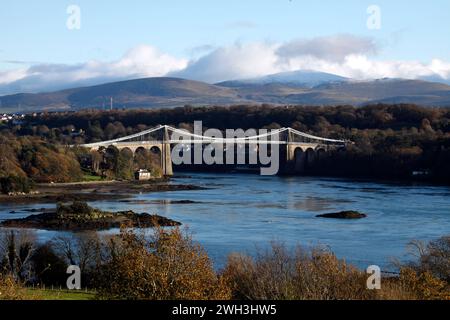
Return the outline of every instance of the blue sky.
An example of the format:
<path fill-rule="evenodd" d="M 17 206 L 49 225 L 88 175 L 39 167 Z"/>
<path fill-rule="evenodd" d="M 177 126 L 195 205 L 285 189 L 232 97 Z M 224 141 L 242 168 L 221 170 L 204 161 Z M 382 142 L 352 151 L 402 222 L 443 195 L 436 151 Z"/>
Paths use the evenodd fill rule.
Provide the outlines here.
<path fill-rule="evenodd" d="M 174 70 L 182 68 L 183 62 L 190 64 L 217 49 L 250 44 L 280 45 L 301 39 L 325 38 L 343 34 L 373 40 L 377 45 L 376 55 L 372 51 L 366 55 L 372 61 L 407 61 L 426 65 L 437 59 L 446 65 L 450 59 L 450 0 L 417 1 L 395 0 L 340 0 L 309 1 L 293 0 L 228 0 L 224 1 L 202 0 L 131 0 L 127 1 L 83 0 L 50 0 L 32 1 L 18 0 L 10 1 L 0 0 L 0 25 L 1 33 L 0 56 L 0 73 L 9 71 L 8 76 L 16 82 L 21 76 L 10 74 L 19 68 L 25 77 L 24 68 L 37 65 L 56 64 L 71 66 L 92 61 L 109 62 L 120 61 L 130 49 L 149 46 L 174 59 L 180 59 L 179 64 L 175 63 Z M 70 30 L 66 27 L 67 7 L 74 4 L 81 8 L 81 30 Z M 366 25 L 368 5 L 377 4 L 381 10 L 381 30 L 369 30 Z M 272 70 L 283 71 L 303 63 L 291 63 L 292 67 L 262 68 L 260 73 Z M 210 80 L 222 79 L 211 75 Z M 329 71 L 341 69 L 334 66 Z M 153 75 L 150 71 L 141 74 Z"/>

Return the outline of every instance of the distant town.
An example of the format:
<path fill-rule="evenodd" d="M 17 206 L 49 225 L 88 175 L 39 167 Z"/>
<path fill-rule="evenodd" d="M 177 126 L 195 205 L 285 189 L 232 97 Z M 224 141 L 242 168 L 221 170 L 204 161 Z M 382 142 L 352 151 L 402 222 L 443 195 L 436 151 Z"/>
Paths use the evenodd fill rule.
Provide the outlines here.
<path fill-rule="evenodd" d="M 26 115 L 22 113 L 15 113 L 11 114 L 7 113 L 3 113 L 0 117 L 0 123 L 7 122 L 13 122 L 13 124 L 19 124 L 22 122 Z"/>

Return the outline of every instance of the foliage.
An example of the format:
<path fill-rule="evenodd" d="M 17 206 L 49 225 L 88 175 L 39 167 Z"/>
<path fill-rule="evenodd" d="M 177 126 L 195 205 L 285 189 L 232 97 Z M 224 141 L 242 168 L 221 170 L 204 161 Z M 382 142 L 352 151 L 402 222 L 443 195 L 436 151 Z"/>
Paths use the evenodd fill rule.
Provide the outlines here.
<path fill-rule="evenodd" d="M 0 299 L 75 298 L 74 295 L 59 293 L 52 294 L 41 290 L 26 290 L 25 285 L 65 286 L 67 265 L 78 265 L 81 270 L 83 286 L 95 289 L 97 299 L 165 300 L 196 300 L 219 299 L 272 300 L 450 300 L 450 284 L 447 277 L 449 259 L 448 252 L 448 236 L 431 242 L 422 247 L 417 261 L 399 266 L 400 276 L 382 277 L 381 290 L 368 290 L 366 284 L 368 276 L 365 272 L 354 267 L 339 259 L 328 249 L 320 247 L 309 249 L 298 247 L 292 251 L 280 244 L 272 244 L 271 248 L 252 257 L 241 254 L 231 254 L 225 267 L 221 272 L 215 271 L 210 259 L 202 247 L 192 240 L 191 236 L 177 228 L 168 230 L 158 229 L 151 236 L 123 227 L 119 235 L 101 237 L 94 232 L 59 237 L 45 244 L 38 244 L 34 236 L 27 231 L 4 231 L 0 239 Z M 94 298 L 91 293 L 88 298 Z"/>
<path fill-rule="evenodd" d="M 186 299 L 193 300 L 216 299 L 229 299 L 229 293 L 223 282 L 215 274 L 212 264 L 204 250 L 187 235 L 176 229 L 169 231 L 158 229 L 151 241 L 146 240 L 144 236 L 124 229 L 118 239 L 112 239 L 109 248 L 109 258 L 100 270 L 100 275 L 98 284 L 99 296 L 103 298 L 122 299 L 136 299 L 173 300 Z"/>
<path fill-rule="evenodd" d="M 76 201 L 69 205 L 64 205 L 60 203 L 57 206 L 57 214 L 61 216 L 76 215 L 80 215 L 82 216 L 87 215 L 87 216 L 91 215 L 94 211 L 95 210 L 86 203 L 87 202 Z"/>
<path fill-rule="evenodd" d="M 299 247 L 295 253 L 288 252 L 285 246 L 274 244 L 270 251 L 258 255 L 256 259 L 241 255 L 233 255 L 229 257 L 228 263 L 223 273 L 233 291 L 233 298 L 238 299 L 263 300 L 319 300 L 352 299 L 368 299 L 375 297 L 365 286 L 366 276 L 362 272 L 340 260 L 333 254 L 327 250 L 318 248 L 308 252 Z"/>
<path fill-rule="evenodd" d="M 421 242 L 415 241 L 410 244 L 413 255 L 417 258 L 415 262 L 410 263 L 409 267 L 410 267 L 418 272 L 429 272 L 437 278 L 445 281 L 450 284 L 450 236 L 446 236 L 439 239 L 432 241 L 427 244 Z"/>
<path fill-rule="evenodd" d="M 450 284 L 436 277 L 429 271 L 424 271 L 418 272 L 411 268 L 405 267 L 401 269 L 399 281 L 399 286 L 407 292 L 409 292 L 414 299 L 423 300 L 450 300 Z"/>
<path fill-rule="evenodd" d="M 95 110 L 89 110 L 72 113 L 44 114 L 38 117 L 26 117 L 24 125 L 10 127 L 4 130 L 16 135 L 36 135 L 54 143 L 62 143 L 67 144 L 99 141 L 135 133 L 159 124 L 166 124 L 190 130 L 194 121 L 203 121 L 203 128 L 217 128 L 223 130 L 231 128 L 270 128 L 289 127 L 309 133 L 331 138 L 348 139 L 356 143 L 344 152 L 330 153 L 308 170 L 308 174 L 321 175 L 386 178 L 391 179 L 411 179 L 414 171 L 427 173 L 423 178 L 445 183 L 450 182 L 450 111 L 446 108 L 432 108 L 406 104 L 389 105 L 379 104 L 362 107 L 342 106 L 331 107 L 293 106 L 276 107 L 268 105 L 256 106 L 248 105 L 224 107 L 208 107 L 196 108 L 188 106 L 181 108 L 154 110 L 118 110 L 106 112 Z M 124 158 L 119 161 L 110 162 L 106 170 L 110 176 L 129 177 L 130 173 L 122 170 L 129 159 Z M 140 159 L 134 169 L 148 169 L 144 162 Z M 68 133 L 73 129 L 80 130 L 84 133 L 74 137 Z M 97 154 L 93 164 L 94 172 L 99 172 Z M 18 163 L 10 161 L 4 164 L 13 167 Z"/>
<path fill-rule="evenodd" d="M 450 284 L 446 281 L 437 277 L 429 270 L 424 269 L 419 271 L 407 266 L 401 266 L 400 277 L 383 277 L 381 290 L 368 290 L 366 286 L 367 274 L 336 258 L 334 254 L 320 247 L 308 252 L 298 247 L 295 253 L 289 252 L 282 245 L 274 245 L 271 250 L 253 258 L 243 255 L 231 255 L 226 267 L 223 272 L 223 276 L 229 285 L 234 299 L 267 300 L 415 300 L 450 300 Z"/>
<path fill-rule="evenodd" d="M 21 300 L 25 299 L 25 295 L 23 293 L 23 289 L 12 276 L 8 275 L 2 275 L 0 272 L 0 300 Z"/>
<path fill-rule="evenodd" d="M 33 184 L 31 180 L 26 177 L 20 176 L 8 175 L 10 176 L 0 177 L 0 185 L 1 191 L 3 194 L 7 194 L 17 192 L 24 193 L 28 193 L 32 190 Z"/>
<path fill-rule="evenodd" d="M 38 182 L 62 182 L 79 181 L 82 176 L 80 165 L 72 151 L 64 148 L 58 148 L 51 144 L 36 137 L 15 137 L 8 135 L 0 135 L 0 147 L 3 151 L 0 155 L 0 177 L 18 177 L 24 181 L 27 177 L 32 180 Z M 22 186 L 28 185 L 22 182 Z"/>

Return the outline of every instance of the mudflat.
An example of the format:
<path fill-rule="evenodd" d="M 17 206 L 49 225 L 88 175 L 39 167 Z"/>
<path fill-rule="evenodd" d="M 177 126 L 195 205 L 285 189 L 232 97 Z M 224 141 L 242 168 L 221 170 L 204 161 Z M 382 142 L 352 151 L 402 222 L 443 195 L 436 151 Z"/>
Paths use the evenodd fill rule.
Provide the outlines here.
<path fill-rule="evenodd" d="M 200 190 L 205 188 L 198 186 L 186 184 L 174 184 L 164 179 L 142 182 L 134 181 L 108 181 L 86 182 L 66 183 L 44 184 L 38 184 L 32 194 L 8 195 L 0 195 L 0 203 L 51 203 L 77 201 L 117 200 L 121 200 L 129 198 L 138 193 L 161 192 L 171 191 L 192 190 Z"/>

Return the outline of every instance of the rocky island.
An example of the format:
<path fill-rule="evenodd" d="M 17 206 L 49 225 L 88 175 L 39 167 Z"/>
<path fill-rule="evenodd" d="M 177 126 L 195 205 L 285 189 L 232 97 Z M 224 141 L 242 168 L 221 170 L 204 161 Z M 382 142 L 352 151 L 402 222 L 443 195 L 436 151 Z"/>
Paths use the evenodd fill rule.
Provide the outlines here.
<path fill-rule="evenodd" d="M 317 215 L 316 217 L 324 218 L 341 219 L 357 219 L 366 218 L 367 216 L 368 215 L 355 211 L 343 211 L 341 212 L 332 213 Z"/>
<path fill-rule="evenodd" d="M 56 210 L 45 211 L 41 214 L 33 215 L 20 219 L 7 220 L 0 223 L 0 226 L 12 228 L 26 228 L 61 231 L 77 231 L 100 230 L 106 230 L 123 226 L 131 226 L 139 228 L 167 227 L 178 226 L 182 223 L 161 216 L 145 213 L 139 214 L 132 211 L 110 212 L 100 210 L 89 206 L 84 202 L 74 202 L 70 205 L 58 204 Z"/>

